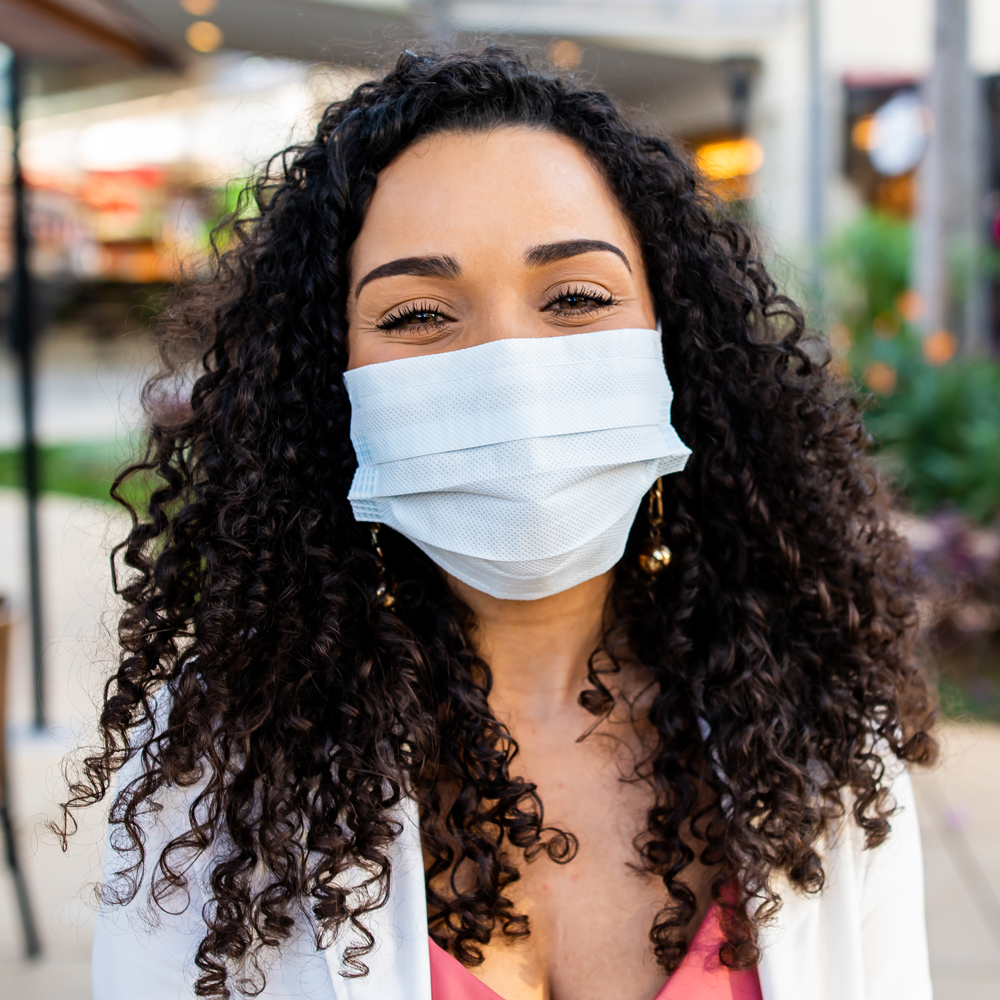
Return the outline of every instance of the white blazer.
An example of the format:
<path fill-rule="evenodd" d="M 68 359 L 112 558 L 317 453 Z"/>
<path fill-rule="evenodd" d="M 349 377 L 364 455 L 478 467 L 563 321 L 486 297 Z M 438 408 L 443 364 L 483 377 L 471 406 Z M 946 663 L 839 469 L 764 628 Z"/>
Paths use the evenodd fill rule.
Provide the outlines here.
<path fill-rule="evenodd" d="M 863 835 L 853 822 L 845 822 L 822 850 L 827 884 L 819 897 L 799 895 L 783 878 L 777 886 L 783 904 L 774 922 L 761 930 L 762 957 L 758 968 L 763 1000 L 930 1000 L 932 994 L 927 951 L 920 838 L 911 781 L 902 768 L 891 788 L 899 809 L 891 819 L 891 837 L 879 848 L 863 851 Z M 297 920 L 296 929 L 268 968 L 264 1000 L 293 997 L 314 1000 L 432 1000 L 423 865 L 416 804 L 406 799 L 399 810 L 404 832 L 391 847 L 392 874 L 387 905 L 367 915 L 365 922 L 378 944 L 364 960 L 371 972 L 361 980 L 341 976 L 343 950 L 352 938 L 346 933 L 324 952 L 316 949 L 312 916 L 306 911 Z M 211 861 L 204 857 L 189 870 L 190 904 L 171 916 L 148 904 L 149 867 L 140 891 L 130 905 L 103 905 L 95 929 L 92 972 L 94 1000 L 191 1000 L 198 972 L 192 959 L 204 932 L 201 909 L 207 898 L 204 880 Z M 196 789 L 166 789 L 158 795 L 163 808 L 155 818 L 147 813 L 146 857 L 155 861 L 167 840 L 187 827 L 187 809 Z M 105 853 L 105 882 L 116 871 L 117 854 L 109 843 Z M 134 759 L 121 771 L 119 787 L 137 775 L 139 764 Z"/>

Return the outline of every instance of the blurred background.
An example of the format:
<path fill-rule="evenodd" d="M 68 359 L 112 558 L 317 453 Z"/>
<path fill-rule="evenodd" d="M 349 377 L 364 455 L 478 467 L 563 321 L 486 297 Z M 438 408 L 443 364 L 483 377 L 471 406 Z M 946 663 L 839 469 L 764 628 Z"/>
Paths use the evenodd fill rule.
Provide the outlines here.
<path fill-rule="evenodd" d="M 539 62 L 593 80 L 684 144 L 735 212 L 756 224 L 778 280 L 806 304 L 812 327 L 828 341 L 837 369 L 855 385 L 880 463 L 899 486 L 899 519 L 930 587 L 922 608 L 924 653 L 941 691 L 945 761 L 918 778 L 933 972 L 938 1000 L 1000 998 L 1000 0 L 212 0 L 0 0 L 0 88 L 6 113 L 0 132 L 0 604 L 0 725 L 0 812 L 17 865 L 0 872 L 0 981 L 8 997 L 88 998 L 93 883 L 99 875 L 103 814 L 94 809 L 65 853 L 43 828 L 61 795 L 60 760 L 94 735 L 95 699 L 115 659 L 115 612 L 107 556 L 127 526 L 108 498 L 109 483 L 142 434 L 140 387 L 156 362 L 151 327 L 175 283 L 193 280 L 207 267 L 211 228 L 235 205 L 241 187 L 270 154 L 311 132 L 320 109 L 377 71 L 407 44 L 432 40 L 472 44 L 489 37 L 526 47 Z"/>

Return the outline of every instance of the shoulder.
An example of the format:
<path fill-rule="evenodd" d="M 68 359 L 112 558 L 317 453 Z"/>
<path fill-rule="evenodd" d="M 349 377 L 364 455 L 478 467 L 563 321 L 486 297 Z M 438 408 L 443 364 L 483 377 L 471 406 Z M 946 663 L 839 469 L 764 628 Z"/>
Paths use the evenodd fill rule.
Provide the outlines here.
<path fill-rule="evenodd" d="M 204 852 L 179 851 L 173 866 L 184 874 L 184 887 L 162 895 L 155 885 L 164 848 L 191 829 L 191 818 L 203 806 L 198 802 L 205 785 L 203 780 L 187 786 L 165 784 L 141 807 L 138 820 L 142 835 L 142 865 L 134 869 L 138 857 L 113 808 L 105 842 L 101 905 L 94 931 L 92 959 L 93 1000 L 189 1000 L 195 996 L 194 984 L 200 972 L 195 962 L 199 945 L 208 931 L 206 920 L 211 908 L 211 877 L 213 868 L 229 848 L 224 836 L 218 837 Z M 268 981 L 261 998 L 298 997 L 319 1000 L 338 1000 L 325 956 L 315 948 L 315 932 L 306 906 L 294 932 L 272 961 L 263 963 Z M 134 753 L 117 775 L 116 796 L 143 777 L 146 765 L 141 751 Z M 170 696 L 159 697 L 151 729 L 137 735 L 144 742 L 165 727 Z"/>
<path fill-rule="evenodd" d="M 783 903 L 774 921 L 762 928 L 761 982 L 768 1000 L 796 1000 L 806 995 L 815 1000 L 929 1000 L 931 992 L 924 914 L 923 872 L 919 825 L 911 779 L 904 765 L 888 760 L 888 791 L 895 805 L 888 838 L 877 847 L 866 849 L 863 832 L 848 814 L 827 838 L 821 850 L 826 879 L 823 891 L 812 896 L 798 892 L 783 878 L 777 887 Z"/>
<path fill-rule="evenodd" d="M 228 853 L 230 844 L 222 830 L 204 852 L 181 852 L 177 861 L 185 876 L 184 890 L 161 898 L 153 889 L 161 853 L 171 842 L 191 829 L 191 818 L 208 805 L 200 801 L 205 781 L 186 786 L 163 785 L 142 810 L 141 821 L 145 861 L 130 899 L 117 903 L 123 884 L 118 874 L 135 860 L 120 824 L 109 823 L 104 860 L 104 899 L 95 928 L 92 969 L 94 1000 L 179 1000 L 193 997 L 199 970 L 195 963 L 198 947 L 208 930 L 206 918 L 212 912 L 212 870 Z M 364 958 L 370 975 L 356 980 L 342 977 L 345 949 L 364 944 L 367 935 L 347 926 L 325 948 L 317 948 L 318 932 L 307 901 L 298 907 L 291 937 L 261 958 L 267 981 L 261 999 L 292 997 L 316 1000 L 430 1000 L 426 910 L 418 813 L 415 801 L 406 798 L 399 807 L 400 835 L 389 852 L 392 869 L 389 894 L 383 904 L 366 915 L 363 922 L 375 945 Z M 142 777 L 145 765 L 141 754 L 135 754 L 118 772 L 117 789 L 122 790 Z M 366 892 L 371 872 L 358 868 L 342 873 L 344 882 Z M 152 726 L 161 732 L 169 712 L 169 697 L 160 697 Z"/>
<path fill-rule="evenodd" d="M 911 776 L 905 765 L 894 760 L 888 765 L 890 782 L 888 789 L 895 808 L 890 820 L 890 834 L 882 844 L 872 849 L 865 849 L 863 832 L 853 822 L 849 824 L 851 832 L 850 854 L 858 882 L 865 913 L 873 911 L 890 900 L 898 899 L 901 905 L 905 903 L 906 897 L 919 890 L 922 914 L 923 908 L 923 876 L 922 851 L 917 806 Z"/>

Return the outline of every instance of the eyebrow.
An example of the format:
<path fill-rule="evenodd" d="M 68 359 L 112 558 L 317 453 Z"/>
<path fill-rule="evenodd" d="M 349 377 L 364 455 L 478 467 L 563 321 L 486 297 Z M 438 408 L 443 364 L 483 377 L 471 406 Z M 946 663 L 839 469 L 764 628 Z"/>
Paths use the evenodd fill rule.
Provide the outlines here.
<path fill-rule="evenodd" d="M 460 276 L 462 268 L 452 256 L 423 256 L 401 258 L 378 266 L 370 271 L 357 282 L 354 295 L 358 298 L 363 287 L 370 282 L 382 278 L 403 275 L 423 277 L 452 278 Z M 626 256 L 622 250 L 610 243 L 598 240 L 580 239 L 539 245 L 529 248 L 523 257 L 529 266 L 537 267 L 591 252 L 610 252 L 619 257 L 631 274 L 631 267 Z"/>
<path fill-rule="evenodd" d="M 525 253 L 525 261 L 530 266 L 540 266 L 586 253 L 598 251 L 603 251 L 612 253 L 619 257 L 631 274 L 631 267 L 627 258 L 623 251 L 612 244 L 600 240 L 578 239 L 540 245 L 532 247 Z"/>
<path fill-rule="evenodd" d="M 457 261 L 449 256 L 425 256 L 400 258 L 375 267 L 359 280 L 355 289 L 355 299 L 359 296 L 361 289 L 370 282 L 382 278 L 401 275 L 409 275 L 423 277 L 454 278 L 461 274 L 461 269 Z"/>

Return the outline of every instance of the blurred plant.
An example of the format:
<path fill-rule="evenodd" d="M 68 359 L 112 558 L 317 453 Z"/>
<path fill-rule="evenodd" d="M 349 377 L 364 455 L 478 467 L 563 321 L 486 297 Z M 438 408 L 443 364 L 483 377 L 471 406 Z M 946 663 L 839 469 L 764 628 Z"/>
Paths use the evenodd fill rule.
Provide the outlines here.
<path fill-rule="evenodd" d="M 909 358 L 899 361 L 897 389 L 881 393 L 865 420 L 897 480 L 917 512 L 931 512 L 952 503 L 978 522 L 987 523 L 1000 513 L 1000 365 L 993 361 L 949 360 L 938 366 Z M 937 347 L 943 355 L 949 347 Z"/>
<path fill-rule="evenodd" d="M 899 485 L 917 513 L 928 513 L 953 505 L 983 524 L 1000 515 L 1000 360 L 956 357 L 957 339 L 944 329 L 925 337 L 915 327 L 923 304 L 909 285 L 911 250 L 910 224 L 895 217 L 869 212 L 841 234 L 829 249 L 831 298 L 838 318 L 829 332 L 836 370 L 869 390 L 864 419 L 874 440 L 879 461 Z"/>
<path fill-rule="evenodd" d="M 43 446 L 40 450 L 41 488 L 43 493 L 59 493 L 112 503 L 110 489 L 118 470 L 129 456 L 128 446 L 114 440 Z M 18 449 L 0 450 L 0 487 L 21 488 L 23 484 L 22 455 Z M 134 505 L 143 506 L 154 481 L 149 479 L 127 486 L 125 493 Z"/>
<path fill-rule="evenodd" d="M 233 178 L 224 186 L 213 191 L 212 208 L 205 220 L 204 237 L 206 248 L 213 243 L 220 253 L 228 249 L 233 237 L 231 225 L 234 221 L 249 217 L 254 213 L 254 208 L 246 179 Z"/>
<path fill-rule="evenodd" d="M 926 584 L 921 603 L 922 631 L 936 657 L 943 708 L 951 715 L 972 714 L 1000 722 L 1000 528 L 978 528 L 956 512 L 944 512 L 929 518 L 901 515 L 897 525 L 913 549 L 915 566 Z"/>
<path fill-rule="evenodd" d="M 906 220 L 868 212 L 841 234 L 828 250 L 829 298 L 837 316 L 829 331 L 834 369 L 855 382 L 864 397 L 865 423 L 873 438 L 878 462 L 898 485 L 914 513 L 899 516 L 899 526 L 910 541 L 925 588 L 922 604 L 923 635 L 934 654 L 943 708 L 948 715 L 972 715 L 1000 721 L 1000 360 L 982 357 L 959 357 L 957 337 L 943 329 L 924 336 L 917 326 L 924 304 L 910 287 L 911 229 Z M 965 265 L 993 268 L 993 258 Z"/>
<path fill-rule="evenodd" d="M 834 297 L 840 320 L 857 333 L 869 332 L 876 317 L 892 316 L 900 296 L 909 288 L 911 259 L 911 228 L 908 222 L 891 215 L 868 211 L 839 234 L 829 247 L 826 256 L 835 285 Z"/>

